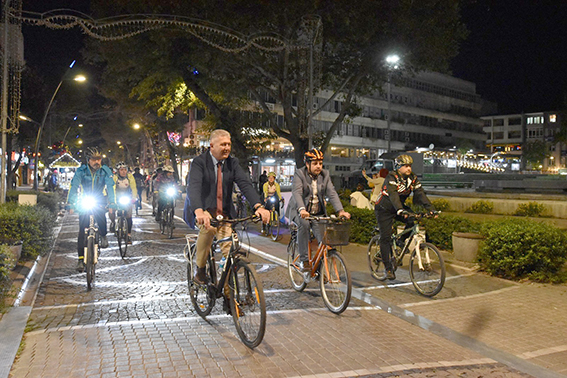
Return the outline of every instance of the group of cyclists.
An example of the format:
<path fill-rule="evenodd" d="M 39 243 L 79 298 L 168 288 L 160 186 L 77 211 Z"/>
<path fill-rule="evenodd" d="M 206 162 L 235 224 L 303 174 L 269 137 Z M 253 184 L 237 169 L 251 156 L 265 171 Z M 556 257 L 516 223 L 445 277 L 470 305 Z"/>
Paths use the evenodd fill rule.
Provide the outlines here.
<path fill-rule="evenodd" d="M 202 163 L 196 158 L 193 163 L 187 179 L 188 198 L 185 205 L 186 222 L 191 226 L 199 226 L 201 235 L 205 230 L 207 235 L 198 245 L 202 255 L 200 261 L 204 261 L 213 236 L 220 230 L 211 226 L 210 219 L 219 215 L 233 217 L 232 192 L 235 185 L 239 187 L 258 216 L 267 224 L 271 209 L 279 211 L 282 200 L 281 190 L 274 172 L 270 172 L 262 188 L 262 197 L 258 195 L 249 177 L 230 154 L 231 150 L 230 134 L 223 130 L 215 130 L 211 135 L 209 150 L 202 154 Z M 144 186 L 149 186 L 153 196 L 153 214 L 158 222 L 166 200 L 164 193 L 166 187 L 174 186 L 178 191 L 173 169 L 170 165 L 157 170 L 151 178 L 145 179 L 137 167 L 132 174 L 124 162 L 117 163 L 115 175 L 108 166 L 102 164 L 102 154 L 98 148 L 88 148 L 86 154 L 87 163 L 79 167 L 72 181 L 67 202 L 71 212 L 75 210 L 79 189 L 105 200 L 111 221 L 110 232 L 114 232 L 116 201 L 117 196 L 129 195 L 137 206 L 141 207 L 141 193 Z M 328 171 L 323 168 L 324 153 L 317 149 L 311 149 L 304 154 L 305 166 L 296 170 L 292 186 L 292 195 L 285 215 L 298 226 L 298 248 L 301 259 L 300 267 L 303 272 L 309 270 L 307 255 L 308 244 L 311 232 L 320 241 L 322 237 L 307 218 L 327 214 L 326 204 L 328 200 L 339 216 L 348 219 L 351 215 L 344 210 Z M 435 210 L 425 193 L 417 177 L 412 171 L 413 159 L 408 155 L 400 155 L 395 159 L 396 169 L 391 172 L 379 172 L 382 177 L 366 178 L 375 185 L 371 199 L 374 206 L 377 223 L 380 230 L 380 248 L 387 278 L 393 280 L 395 276 L 390 261 L 392 226 L 395 219 L 404 222 L 407 228 L 413 227 L 412 211 L 405 203 L 409 196 L 414 193 L 413 203 L 424 206 L 431 214 Z M 83 270 L 84 229 L 89 219 L 79 212 L 78 258 L 77 270 Z M 101 238 L 100 247 L 105 249 L 108 245 L 105 213 L 107 208 L 101 207 L 95 214 Z M 127 209 L 128 231 L 128 243 L 132 243 L 132 205 Z M 204 278 L 202 274 L 197 274 L 197 279 Z"/>
<path fill-rule="evenodd" d="M 111 233 L 115 233 L 116 216 L 115 211 L 119 208 L 125 211 L 127 223 L 127 243 L 132 245 L 132 220 L 133 206 L 137 209 L 142 208 L 142 193 L 144 186 L 149 185 L 155 202 L 154 211 L 157 221 L 164 202 L 164 193 L 166 186 L 173 186 L 177 189 L 177 183 L 173 176 L 173 167 L 166 166 L 154 175 L 153 180 L 148 180 L 136 167 L 132 174 L 128 165 L 124 161 L 116 164 L 115 173 L 106 165 L 102 164 L 102 154 L 99 148 L 91 147 L 86 149 L 86 164 L 81 165 L 77 170 L 71 182 L 67 200 L 67 207 L 71 214 L 77 210 L 79 214 L 79 228 L 77 248 L 78 256 L 77 270 L 80 272 L 84 271 L 84 256 L 85 236 L 84 229 L 88 226 L 89 215 L 78 206 L 79 195 L 89 195 L 97 200 L 98 206 L 92 211 L 96 220 L 100 237 L 99 248 L 108 248 L 106 213 L 108 211 L 111 223 L 109 228 Z M 126 201 L 118 201 L 122 198 L 127 198 Z"/>

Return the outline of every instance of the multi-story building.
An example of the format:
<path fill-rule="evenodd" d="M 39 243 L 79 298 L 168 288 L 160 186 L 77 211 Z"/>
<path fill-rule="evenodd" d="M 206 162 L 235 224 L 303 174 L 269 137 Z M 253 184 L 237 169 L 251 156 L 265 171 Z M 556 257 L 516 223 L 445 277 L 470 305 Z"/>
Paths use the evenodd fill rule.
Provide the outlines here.
<path fill-rule="evenodd" d="M 545 171 L 556 171 L 558 168 L 566 166 L 566 161 L 565 154 L 561 152 L 565 147 L 565 145 L 557 141 L 555 136 L 561 129 L 561 113 L 556 111 L 543 112 L 485 116 L 481 117 L 483 124 L 483 129 L 487 136 L 487 147 L 492 154 L 502 154 L 510 156 L 517 156 L 521 158 L 522 152 L 529 143 L 536 141 L 540 141 L 544 142 L 547 153 L 541 167 L 531 167 Z M 525 168 L 525 161 L 522 161 L 523 167 Z"/>

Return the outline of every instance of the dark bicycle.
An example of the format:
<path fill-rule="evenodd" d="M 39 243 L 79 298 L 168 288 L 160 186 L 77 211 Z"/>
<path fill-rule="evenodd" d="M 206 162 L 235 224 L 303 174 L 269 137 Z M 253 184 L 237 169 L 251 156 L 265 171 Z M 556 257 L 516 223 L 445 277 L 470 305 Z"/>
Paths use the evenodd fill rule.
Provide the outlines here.
<path fill-rule="evenodd" d="M 268 223 L 264 226 L 266 235 L 268 235 L 273 239 L 271 240 L 277 241 L 280 235 L 280 212 L 276 208 L 276 204 L 278 201 L 278 196 L 271 196 L 266 200 L 271 202 L 270 218 Z M 284 204 L 284 200 L 283 198 L 279 200 L 279 208 L 283 209 Z"/>
<path fill-rule="evenodd" d="M 396 235 L 393 232 L 391 241 L 392 247 L 392 253 L 390 260 L 394 271 L 403 264 L 403 259 L 406 254 L 410 254 L 409 263 L 409 273 L 411 281 L 418 293 L 427 297 L 431 297 L 439 293 L 444 285 L 446 272 L 443 258 L 437 247 L 430 243 L 426 242 L 424 234 L 420 233 L 418 221 L 423 218 L 433 217 L 439 213 L 432 214 L 414 214 L 416 222 L 414 226 L 401 232 Z M 372 276 L 379 281 L 384 281 L 386 278 L 385 269 L 380 249 L 379 240 L 380 236 L 379 231 L 377 227 L 369 244 L 367 253 L 369 266 Z M 400 242 L 405 239 L 405 243 Z"/>
<path fill-rule="evenodd" d="M 160 215 L 160 230 L 162 234 L 166 234 L 170 240 L 173 236 L 173 231 L 175 227 L 174 220 L 175 199 L 178 194 L 178 190 L 174 187 L 168 187 L 165 192 L 166 200 L 165 205 Z"/>
<path fill-rule="evenodd" d="M 187 275 L 190 297 L 196 311 L 203 318 L 210 314 L 217 299 L 224 298 L 226 314 L 231 314 L 238 334 L 244 344 L 250 348 L 254 348 L 260 344 L 264 337 L 266 325 L 266 306 L 262 284 L 254 268 L 246 258 L 246 253 L 241 250 L 237 232 L 233 229 L 230 236 L 219 240 L 214 240 L 207 260 L 206 267 L 207 284 L 203 285 L 197 283 L 193 280 L 196 269 L 196 243 L 192 235 L 186 235 L 187 245 L 185 249 L 185 256 L 188 261 L 187 268 Z M 218 274 L 215 262 L 214 251 L 224 242 L 231 242 L 230 251 L 220 272 Z M 212 226 L 224 223 L 237 224 L 251 220 L 256 222 L 260 219 L 253 215 L 248 217 L 237 219 L 223 219 L 220 215 L 217 220 L 211 220 Z M 224 291 L 226 282 L 228 285 L 228 299 Z"/>
<path fill-rule="evenodd" d="M 123 259 L 126 255 L 126 253 L 128 246 L 128 227 L 127 216 L 129 208 L 131 208 L 132 204 L 132 197 L 129 195 L 121 195 L 118 200 L 118 208 L 116 211 L 116 236 L 118 243 L 120 254 Z"/>
<path fill-rule="evenodd" d="M 80 200 L 80 208 L 83 213 L 89 215 L 89 226 L 84 229 L 85 236 L 84 259 L 87 283 L 87 290 L 91 290 L 94 285 L 95 274 L 95 270 L 98 259 L 99 245 L 100 238 L 98 226 L 94 214 L 94 209 L 99 209 L 103 206 L 99 202 L 95 196 L 83 195 Z"/>

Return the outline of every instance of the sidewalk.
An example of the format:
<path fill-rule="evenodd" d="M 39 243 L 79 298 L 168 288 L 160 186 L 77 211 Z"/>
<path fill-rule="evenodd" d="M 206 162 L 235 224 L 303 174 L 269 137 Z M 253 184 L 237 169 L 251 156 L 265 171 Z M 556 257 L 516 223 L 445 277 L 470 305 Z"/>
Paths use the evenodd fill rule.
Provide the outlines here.
<path fill-rule="evenodd" d="M 12 377 L 183 377 L 187 376 L 307 377 L 559 377 L 567 374 L 567 286 L 540 285 L 503 281 L 472 272 L 462 279 L 490 281 L 490 291 L 458 296 L 447 286 L 443 297 L 415 301 L 387 302 L 384 289 L 369 285 L 355 287 L 349 309 L 339 317 L 322 308 L 316 287 L 313 294 L 285 291 L 284 301 L 291 305 L 306 301 L 304 309 L 278 306 L 281 291 L 265 288 L 267 301 L 273 308 L 269 311 L 266 338 L 256 350 L 247 349 L 237 337 L 230 317 L 214 312 L 206 321 L 187 312 L 191 305 L 186 295 L 171 296 L 166 280 L 183 287 L 183 271 L 172 271 L 178 263 L 167 265 L 171 255 L 165 255 L 158 265 L 149 267 L 151 272 L 167 274 L 166 278 L 154 278 L 159 295 L 151 297 L 140 294 L 132 298 L 117 299 L 98 305 L 102 298 L 74 303 L 37 304 L 32 310 L 36 318 L 35 328 L 25 334 L 25 346 L 10 372 Z M 56 276 L 72 270 L 74 260 L 66 257 L 76 232 L 76 218 L 65 216 L 45 278 L 51 285 L 42 295 L 62 288 L 52 283 Z M 344 252 L 351 270 L 358 277 L 366 259 L 363 246 L 351 245 Z M 251 236 L 253 246 L 280 259 L 285 255 L 285 247 L 266 238 Z M 23 316 L 3 318 L 2 331 L 17 329 L 14 322 L 22 322 Z M 286 277 L 286 269 L 275 266 L 261 277 Z M 404 292 L 388 289 L 388 294 L 404 299 Z M 130 272 L 141 264 L 134 260 L 125 267 Z M 57 314 L 45 322 L 38 322 L 49 313 Z M 178 241 L 160 240 L 161 245 L 169 245 Z M 144 261 L 159 261 L 157 255 Z M 78 310 L 85 312 L 82 317 L 75 316 Z M 104 290 L 101 286 L 94 295 L 100 295 Z"/>

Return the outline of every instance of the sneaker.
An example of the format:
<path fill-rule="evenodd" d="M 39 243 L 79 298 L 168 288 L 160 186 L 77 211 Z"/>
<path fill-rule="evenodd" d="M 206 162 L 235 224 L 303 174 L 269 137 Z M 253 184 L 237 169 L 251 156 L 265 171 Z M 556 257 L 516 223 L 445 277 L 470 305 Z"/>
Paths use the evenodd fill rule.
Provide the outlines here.
<path fill-rule="evenodd" d="M 310 271 L 311 269 L 309 261 L 300 261 L 299 264 L 299 268 L 302 273 L 305 273 Z"/>
<path fill-rule="evenodd" d="M 386 278 L 389 280 L 395 280 L 396 278 L 395 274 L 393 270 L 386 270 L 385 275 L 386 273 Z"/>
<path fill-rule="evenodd" d="M 198 268 L 197 266 L 196 272 L 194 276 L 194 282 L 201 285 L 205 285 L 207 283 L 206 268 Z"/>
<path fill-rule="evenodd" d="M 132 244 L 132 240 L 131 235 L 128 235 L 127 238 L 127 244 L 131 245 Z"/>
<path fill-rule="evenodd" d="M 100 241 L 100 248 L 107 248 L 109 244 L 108 245 L 108 241 L 106 235 L 105 236 L 101 236 Z"/>
<path fill-rule="evenodd" d="M 79 258 L 78 261 L 77 265 L 76 270 L 80 273 L 84 272 L 85 268 L 85 266 L 83 258 Z"/>
<path fill-rule="evenodd" d="M 112 233 L 116 233 L 115 226 L 115 222 L 111 222 L 110 227 L 110 232 Z"/>

